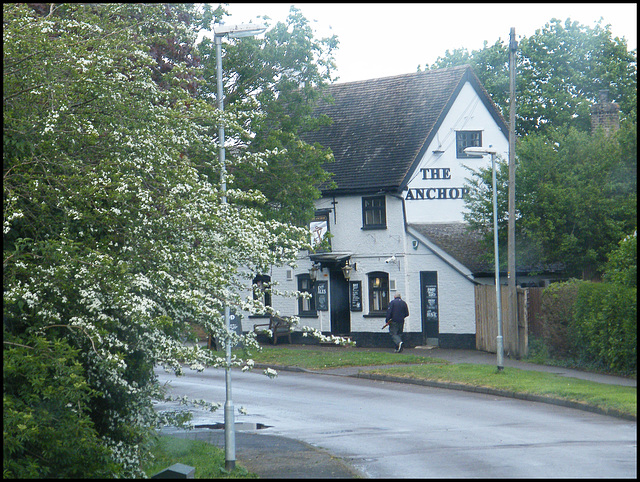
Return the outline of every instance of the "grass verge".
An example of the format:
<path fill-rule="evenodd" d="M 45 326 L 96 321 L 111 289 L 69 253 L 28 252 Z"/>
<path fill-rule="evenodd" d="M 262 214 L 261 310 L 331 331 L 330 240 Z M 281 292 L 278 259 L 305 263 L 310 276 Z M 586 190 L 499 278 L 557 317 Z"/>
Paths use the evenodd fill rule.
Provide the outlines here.
<path fill-rule="evenodd" d="M 256 363 L 298 367 L 313 370 L 358 366 L 363 367 L 361 371 L 368 374 L 463 384 L 476 387 L 483 387 L 577 402 L 598 408 L 609 412 L 614 411 L 635 417 L 637 413 L 637 391 L 635 387 L 617 386 L 561 376 L 554 374 L 507 367 L 499 373 L 494 365 L 451 363 L 442 359 L 384 352 L 346 347 L 297 347 L 293 346 L 279 347 L 265 346 L 261 352 L 251 355 Z M 381 365 L 397 365 L 393 367 L 373 368 Z"/>
<path fill-rule="evenodd" d="M 461 364 L 435 364 L 381 369 L 363 370 L 363 373 L 415 379 L 457 383 L 477 387 L 491 388 L 524 394 L 541 396 L 587 404 L 609 412 L 613 410 L 623 414 L 637 416 L 637 391 L 635 387 L 629 387 L 605 384 L 540 372 L 507 367 L 498 372 L 495 366 L 487 365 L 459 363 Z"/>
<path fill-rule="evenodd" d="M 292 345 L 284 347 L 263 346 L 261 352 L 250 355 L 256 363 L 290 366 L 314 370 L 328 369 L 345 367 L 424 363 L 447 363 L 442 359 L 384 352 L 370 351 L 352 347 L 298 347 Z"/>
<path fill-rule="evenodd" d="M 259 478 L 256 474 L 251 473 L 239 465 L 231 472 L 225 471 L 225 454 L 223 450 L 211 444 L 202 441 L 190 440 L 171 436 L 161 435 L 153 442 L 152 451 L 154 458 L 142 467 L 146 474 L 150 477 L 176 463 L 180 463 L 195 467 L 195 478 L 199 479 L 220 478 Z"/>

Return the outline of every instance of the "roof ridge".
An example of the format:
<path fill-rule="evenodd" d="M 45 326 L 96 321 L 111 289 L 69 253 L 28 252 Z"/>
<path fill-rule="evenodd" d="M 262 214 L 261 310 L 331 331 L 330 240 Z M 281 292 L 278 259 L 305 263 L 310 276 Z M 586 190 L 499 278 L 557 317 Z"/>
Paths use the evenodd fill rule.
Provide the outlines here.
<path fill-rule="evenodd" d="M 348 84 L 354 84 L 372 82 L 372 81 L 398 79 L 398 78 L 414 76 L 423 74 L 424 75 L 429 74 L 442 73 L 446 71 L 462 70 L 471 69 L 472 67 L 468 64 L 464 64 L 459 66 L 453 66 L 440 69 L 418 71 L 409 73 L 386 76 L 360 80 L 343 82 L 337 82 L 329 84 L 328 83 L 328 87 L 336 86 L 340 86 Z"/>

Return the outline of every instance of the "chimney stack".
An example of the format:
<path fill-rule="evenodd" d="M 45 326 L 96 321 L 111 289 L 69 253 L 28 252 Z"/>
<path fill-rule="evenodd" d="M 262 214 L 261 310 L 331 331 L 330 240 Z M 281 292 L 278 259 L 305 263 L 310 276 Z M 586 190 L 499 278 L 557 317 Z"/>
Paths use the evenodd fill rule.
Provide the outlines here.
<path fill-rule="evenodd" d="M 592 134 L 596 132 L 598 128 L 602 127 L 607 135 L 611 134 L 618 130 L 620 122 L 619 117 L 619 105 L 609 101 L 609 90 L 599 90 L 599 102 L 596 104 L 591 106 L 591 128 Z"/>

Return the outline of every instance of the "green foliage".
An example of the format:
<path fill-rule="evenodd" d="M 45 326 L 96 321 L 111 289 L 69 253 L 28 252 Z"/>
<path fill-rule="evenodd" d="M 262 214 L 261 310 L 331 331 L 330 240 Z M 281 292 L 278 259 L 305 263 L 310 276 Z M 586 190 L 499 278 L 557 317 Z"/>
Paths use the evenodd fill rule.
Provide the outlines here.
<path fill-rule="evenodd" d="M 5 331 L 3 362 L 3 478 L 106 478 L 123 471 L 110 458 L 110 450 L 103 444 L 90 417 L 90 401 L 95 392 L 87 382 L 81 365 L 78 360 L 78 351 L 70 347 L 65 340 L 46 340 L 40 337 L 19 341 L 32 343 L 28 345 L 10 342 Z"/>
<path fill-rule="evenodd" d="M 627 375 L 636 373 L 637 353 L 637 288 L 613 283 L 595 283 L 575 280 L 567 283 L 554 283 L 544 290 L 542 302 L 543 339 L 550 356 L 557 359 L 570 360 L 579 367 L 582 367 Z"/>
<path fill-rule="evenodd" d="M 541 302 L 542 336 L 545 345 L 549 350 L 549 354 L 553 357 L 560 358 L 564 358 L 573 356 L 574 345 L 572 344 L 571 327 L 571 323 L 574 316 L 574 306 L 578 291 L 581 282 L 576 280 L 565 283 L 554 283 L 545 289 L 543 293 Z"/>
<path fill-rule="evenodd" d="M 626 237 L 619 243 L 619 247 L 610 253 L 608 262 L 606 266 L 604 277 L 605 281 L 621 284 L 625 286 L 637 287 L 637 229 L 632 234 Z"/>
<path fill-rule="evenodd" d="M 519 267 L 539 270 L 551 265 L 565 265 L 565 275 L 597 279 L 603 270 L 607 255 L 624 235 L 636 226 L 637 112 L 637 60 L 635 51 L 628 52 L 626 40 L 612 37 L 610 26 L 585 27 L 576 22 L 553 19 L 532 36 L 521 40 L 517 52 L 516 84 L 516 129 L 519 136 L 516 147 L 516 258 Z M 504 115 L 509 111 L 509 59 L 508 44 L 500 40 L 493 45 L 472 52 L 462 49 L 447 52 L 431 68 L 470 64 Z M 464 218 L 477 229 L 492 225 L 491 170 L 481 170 L 468 179 L 473 191 L 466 201 L 469 210 Z M 598 100 L 598 91 L 608 88 L 611 97 L 620 105 L 623 121 L 615 136 L 607 137 L 602 131 L 590 137 L 590 106 Z M 498 162 L 498 191 L 500 242 L 506 253 L 507 174 L 506 163 Z M 489 249 L 492 235 L 488 230 L 486 242 Z"/>
<path fill-rule="evenodd" d="M 225 470 L 225 454 L 223 450 L 211 444 L 202 441 L 183 439 L 171 436 L 156 436 L 152 443 L 153 461 L 146 464 L 142 468 L 148 476 L 152 476 L 176 463 L 181 463 L 195 468 L 195 478 L 203 479 L 222 478 L 258 478 L 255 474 L 249 473 L 244 467 L 237 465 L 231 473 Z"/>
<path fill-rule="evenodd" d="M 540 247 L 542 261 L 548 263 L 565 263 L 568 275 L 589 278 L 602 272 L 608 254 L 623 236 L 635 227 L 637 213 L 636 200 L 635 153 L 626 152 L 621 141 L 627 134 L 623 129 L 611 138 L 601 132 L 592 136 L 572 128 L 567 131 L 554 131 L 548 136 L 530 135 L 519 142 L 516 178 L 516 204 L 519 216 L 516 227 L 523 239 L 535 240 Z"/>
<path fill-rule="evenodd" d="M 287 21 L 276 23 L 262 38 L 227 39 L 223 47 L 223 80 L 225 92 L 225 108 L 246 119 L 243 126 L 256 134 L 251 138 L 241 137 L 232 127 L 224 134 L 230 138 L 229 159 L 230 186 L 248 190 L 259 190 L 268 201 L 259 207 L 268 218 L 303 226 L 308 224 L 314 214 L 314 201 L 321 196 L 318 187 L 330 177 L 322 166 L 334 160 L 330 152 L 318 145 L 310 145 L 300 140 L 300 134 L 328 122 L 328 118 L 311 118 L 313 102 L 322 94 L 322 86 L 332 79 L 333 53 L 338 44 L 335 37 L 315 39 L 309 21 L 292 5 Z M 213 101 L 216 84 L 216 59 L 214 43 L 206 37 L 197 49 L 203 62 L 204 77 L 207 82 L 200 91 L 200 96 Z M 267 153 L 261 164 L 241 162 L 239 154 L 244 154 L 246 149 L 254 153 Z M 270 24 L 265 17 L 265 26 Z"/>
<path fill-rule="evenodd" d="M 634 124 L 626 121 L 616 135 L 608 136 L 601 131 L 593 135 L 572 128 L 553 130 L 547 135 L 531 134 L 518 141 L 516 167 L 516 257 L 519 268 L 542 269 L 548 265 L 564 266 L 566 275 L 587 279 L 598 278 L 605 268 L 607 257 L 621 239 L 635 228 L 637 213 L 637 181 L 636 174 L 637 154 Z M 465 220 L 475 229 L 485 229 L 492 224 L 492 201 L 491 168 L 473 170 L 467 182 L 471 188 L 466 201 Z M 508 211 L 508 167 L 505 161 L 497 159 L 498 218 L 501 251 L 506 254 Z M 487 252 L 491 252 L 492 232 L 489 228 L 486 238 Z"/>
<path fill-rule="evenodd" d="M 620 106 L 623 117 L 635 120 L 637 115 L 637 61 L 636 50 L 629 52 L 626 41 L 617 37 L 613 38 L 609 25 L 602 26 L 599 21 L 594 28 L 581 25 L 568 19 L 564 22 L 552 18 L 543 28 L 539 29 L 530 37 L 524 37 L 520 40 L 516 54 L 516 133 L 521 136 L 536 132 L 546 133 L 550 128 L 573 127 L 585 132 L 590 131 L 590 106 L 597 101 L 599 91 L 605 89 L 610 90 L 610 95 Z M 433 69 L 466 64 L 470 64 L 506 118 L 509 108 L 509 55 L 507 42 L 499 40 L 493 45 L 469 52 L 465 48 L 447 52 L 429 68 Z"/>
<path fill-rule="evenodd" d="M 223 116 L 205 99 L 195 97 L 199 73 L 194 56 L 195 26 L 220 14 L 206 9 L 202 19 L 193 4 L 4 4 L 3 55 L 3 314 L 5 343 L 13 343 L 9 361 L 24 368 L 32 356 L 37 364 L 27 380 L 5 373 L 5 412 L 13 417 L 5 436 L 5 473 L 46 477 L 65 464 L 68 475 L 139 477 L 140 461 L 145 459 L 149 432 L 165 419 L 153 410 L 152 399 L 164 397 L 153 370 L 156 365 L 181 373 L 184 363 L 194 370 L 227 363 L 205 349 L 186 347 L 182 342 L 195 324 L 224 339 L 223 306 L 230 305 L 249 310 L 265 309 L 243 295 L 252 278 L 270 266 L 292 262 L 308 239 L 308 230 L 265 218 L 258 208 L 265 199 L 259 192 L 230 189 L 224 204 L 218 177 L 207 174 L 220 172 L 215 133 L 220 121 L 232 127 L 242 139 L 253 135 L 242 130 L 243 117 L 231 110 Z M 59 373 L 50 377 L 43 364 L 51 351 L 61 353 Z M 240 161 L 262 165 L 264 155 L 256 151 Z M 50 389 L 60 393 L 60 401 L 51 401 Z M 63 425 L 75 419 L 72 429 Z M 25 439 L 23 425 L 31 431 Z"/>
<path fill-rule="evenodd" d="M 580 287 L 576 301 L 573 328 L 575 336 L 573 343 L 580 359 L 584 361 L 601 363 L 605 368 L 618 373 L 629 374 L 635 374 L 637 369 L 637 288 L 611 283 L 583 283 Z"/>

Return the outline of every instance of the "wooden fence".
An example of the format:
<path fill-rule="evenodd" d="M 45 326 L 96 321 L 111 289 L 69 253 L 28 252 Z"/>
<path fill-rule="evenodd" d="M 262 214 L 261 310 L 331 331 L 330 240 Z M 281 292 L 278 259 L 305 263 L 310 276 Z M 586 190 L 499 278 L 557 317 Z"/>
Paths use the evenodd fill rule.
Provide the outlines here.
<path fill-rule="evenodd" d="M 536 323 L 539 318 L 539 301 L 543 288 L 517 288 L 518 308 L 517 323 L 510 322 L 508 315 L 508 286 L 501 286 L 502 329 L 504 352 L 505 356 L 520 358 L 526 356 L 528 352 L 528 339 L 530 323 L 537 327 Z M 493 353 L 497 352 L 497 318 L 496 291 L 494 285 L 477 285 L 475 289 L 476 311 L 476 349 Z"/>

